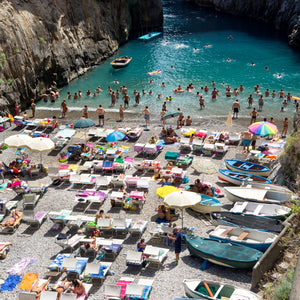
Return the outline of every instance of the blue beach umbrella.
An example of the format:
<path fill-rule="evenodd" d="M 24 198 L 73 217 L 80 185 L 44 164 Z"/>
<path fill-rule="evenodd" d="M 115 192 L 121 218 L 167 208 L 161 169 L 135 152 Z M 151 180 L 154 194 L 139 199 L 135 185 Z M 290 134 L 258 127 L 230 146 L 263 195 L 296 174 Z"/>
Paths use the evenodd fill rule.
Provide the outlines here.
<path fill-rule="evenodd" d="M 126 135 L 119 131 L 115 131 L 111 133 L 106 137 L 106 141 L 109 142 L 113 142 L 121 140 L 123 140 L 125 136 Z"/>
<path fill-rule="evenodd" d="M 73 126 L 75 127 L 73 128 L 86 128 L 91 127 L 96 125 L 94 121 L 90 119 L 86 118 L 81 118 L 83 119 L 80 119 L 74 122 Z"/>

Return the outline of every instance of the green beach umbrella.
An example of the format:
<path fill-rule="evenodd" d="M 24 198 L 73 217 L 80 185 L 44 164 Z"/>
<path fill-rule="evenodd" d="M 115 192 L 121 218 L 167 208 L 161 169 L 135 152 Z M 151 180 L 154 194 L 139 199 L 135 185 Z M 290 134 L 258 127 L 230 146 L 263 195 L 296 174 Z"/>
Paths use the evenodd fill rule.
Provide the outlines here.
<path fill-rule="evenodd" d="M 91 127 L 96 125 L 94 121 L 90 119 L 86 118 L 81 118 L 83 119 L 80 119 L 74 122 L 73 126 L 75 127 L 73 128 L 86 128 Z"/>

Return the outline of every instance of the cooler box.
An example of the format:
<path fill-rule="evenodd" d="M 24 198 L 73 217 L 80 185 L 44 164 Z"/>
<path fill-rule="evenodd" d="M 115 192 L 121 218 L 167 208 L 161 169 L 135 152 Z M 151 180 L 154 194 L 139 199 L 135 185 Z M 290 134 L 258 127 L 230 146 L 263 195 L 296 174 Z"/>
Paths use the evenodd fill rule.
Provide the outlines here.
<path fill-rule="evenodd" d="M 166 160 L 170 160 L 175 161 L 177 160 L 178 154 L 177 152 L 166 152 L 165 157 Z"/>

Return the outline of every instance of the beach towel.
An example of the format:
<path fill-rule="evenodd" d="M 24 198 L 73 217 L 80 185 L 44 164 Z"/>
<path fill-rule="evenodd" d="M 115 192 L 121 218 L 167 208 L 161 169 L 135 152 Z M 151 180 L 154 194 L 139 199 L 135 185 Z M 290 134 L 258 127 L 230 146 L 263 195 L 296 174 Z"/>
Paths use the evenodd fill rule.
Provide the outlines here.
<path fill-rule="evenodd" d="M 0 185 L 0 189 L 3 189 L 7 188 L 7 183 L 8 185 L 9 181 L 7 181 L 5 182 Z"/>
<path fill-rule="evenodd" d="M 13 274 L 17 274 L 19 275 L 25 270 L 28 265 L 33 263 L 38 259 L 27 257 L 23 258 L 22 259 L 22 260 L 13 266 L 8 270 L 7 269 L 7 273 Z"/>
<path fill-rule="evenodd" d="M 36 273 L 26 273 L 24 276 L 20 286 L 18 287 L 21 289 L 30 291 L 33 284 L 38 278 L 38 274 Z"/>
<path fill-rule="evenodd" d="M 68 254 L 59 254 L 53 261 L 48 268 L 51 270 L 58 270 L 62 265 L 63 259 L 71 256 Z"/>
<path fill-rule="evenodd" d="M 131 162 L 133 162 L 133 158 L 125 158 L 125 162 L 133 163 Z"/>
<path fill-rule="evenodd" d="M 18 275 L 9 275 L 7 279 L 5 281 L 1 286 L 0 291 L 12 291 L 14 289 L 21 279 L 22 278 Z"/>
<path fill-rule="evenodd" d="M 119 280 L 117 283 L 117 285 L 121 286 L 120 298 L 122 299 L 125 295 L 126 291 L 126 287 L 128 283 L 129 284 L 133 282 L 131 281 L 127 281 Z"/>

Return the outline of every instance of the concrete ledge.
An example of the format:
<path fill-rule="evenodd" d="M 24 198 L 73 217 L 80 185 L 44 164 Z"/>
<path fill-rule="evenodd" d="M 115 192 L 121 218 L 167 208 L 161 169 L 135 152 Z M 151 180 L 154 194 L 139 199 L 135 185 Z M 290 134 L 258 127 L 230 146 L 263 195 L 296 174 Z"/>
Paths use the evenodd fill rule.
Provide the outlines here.
<path fill-rule="evenodd" d="M 300 290 L 300 261 L 299 256 L 298 254 L 297 264 L 295 270 L 294 276 L 291 293 L 290 292 L 289 300 L 299 300 Z"/>
<path fill-rule="evenodd" d="M 279 242 L 282 237 L 285 236 L 290 226 L 290 222 L 295 216 L 293 213 L 288 219 L 283 222 L 284 227 L 283 229 L 277 238 L 267 250 L 256 264 L 254 267 L 252 272 L 251 289 L 255 289 L 260 281 L 263 277 L 265 273 L 271 269 L 274 265 L 274 264 L 279 257 L 281 252 L 284 248 L 279 245 Z M 300 269 L 299 271 L 299 281 L 300 279 Z M 298 296 L 297 300 L 299 300 L 299 293 Z M 300 286 L 299 289 L 300 291 Z"/>

